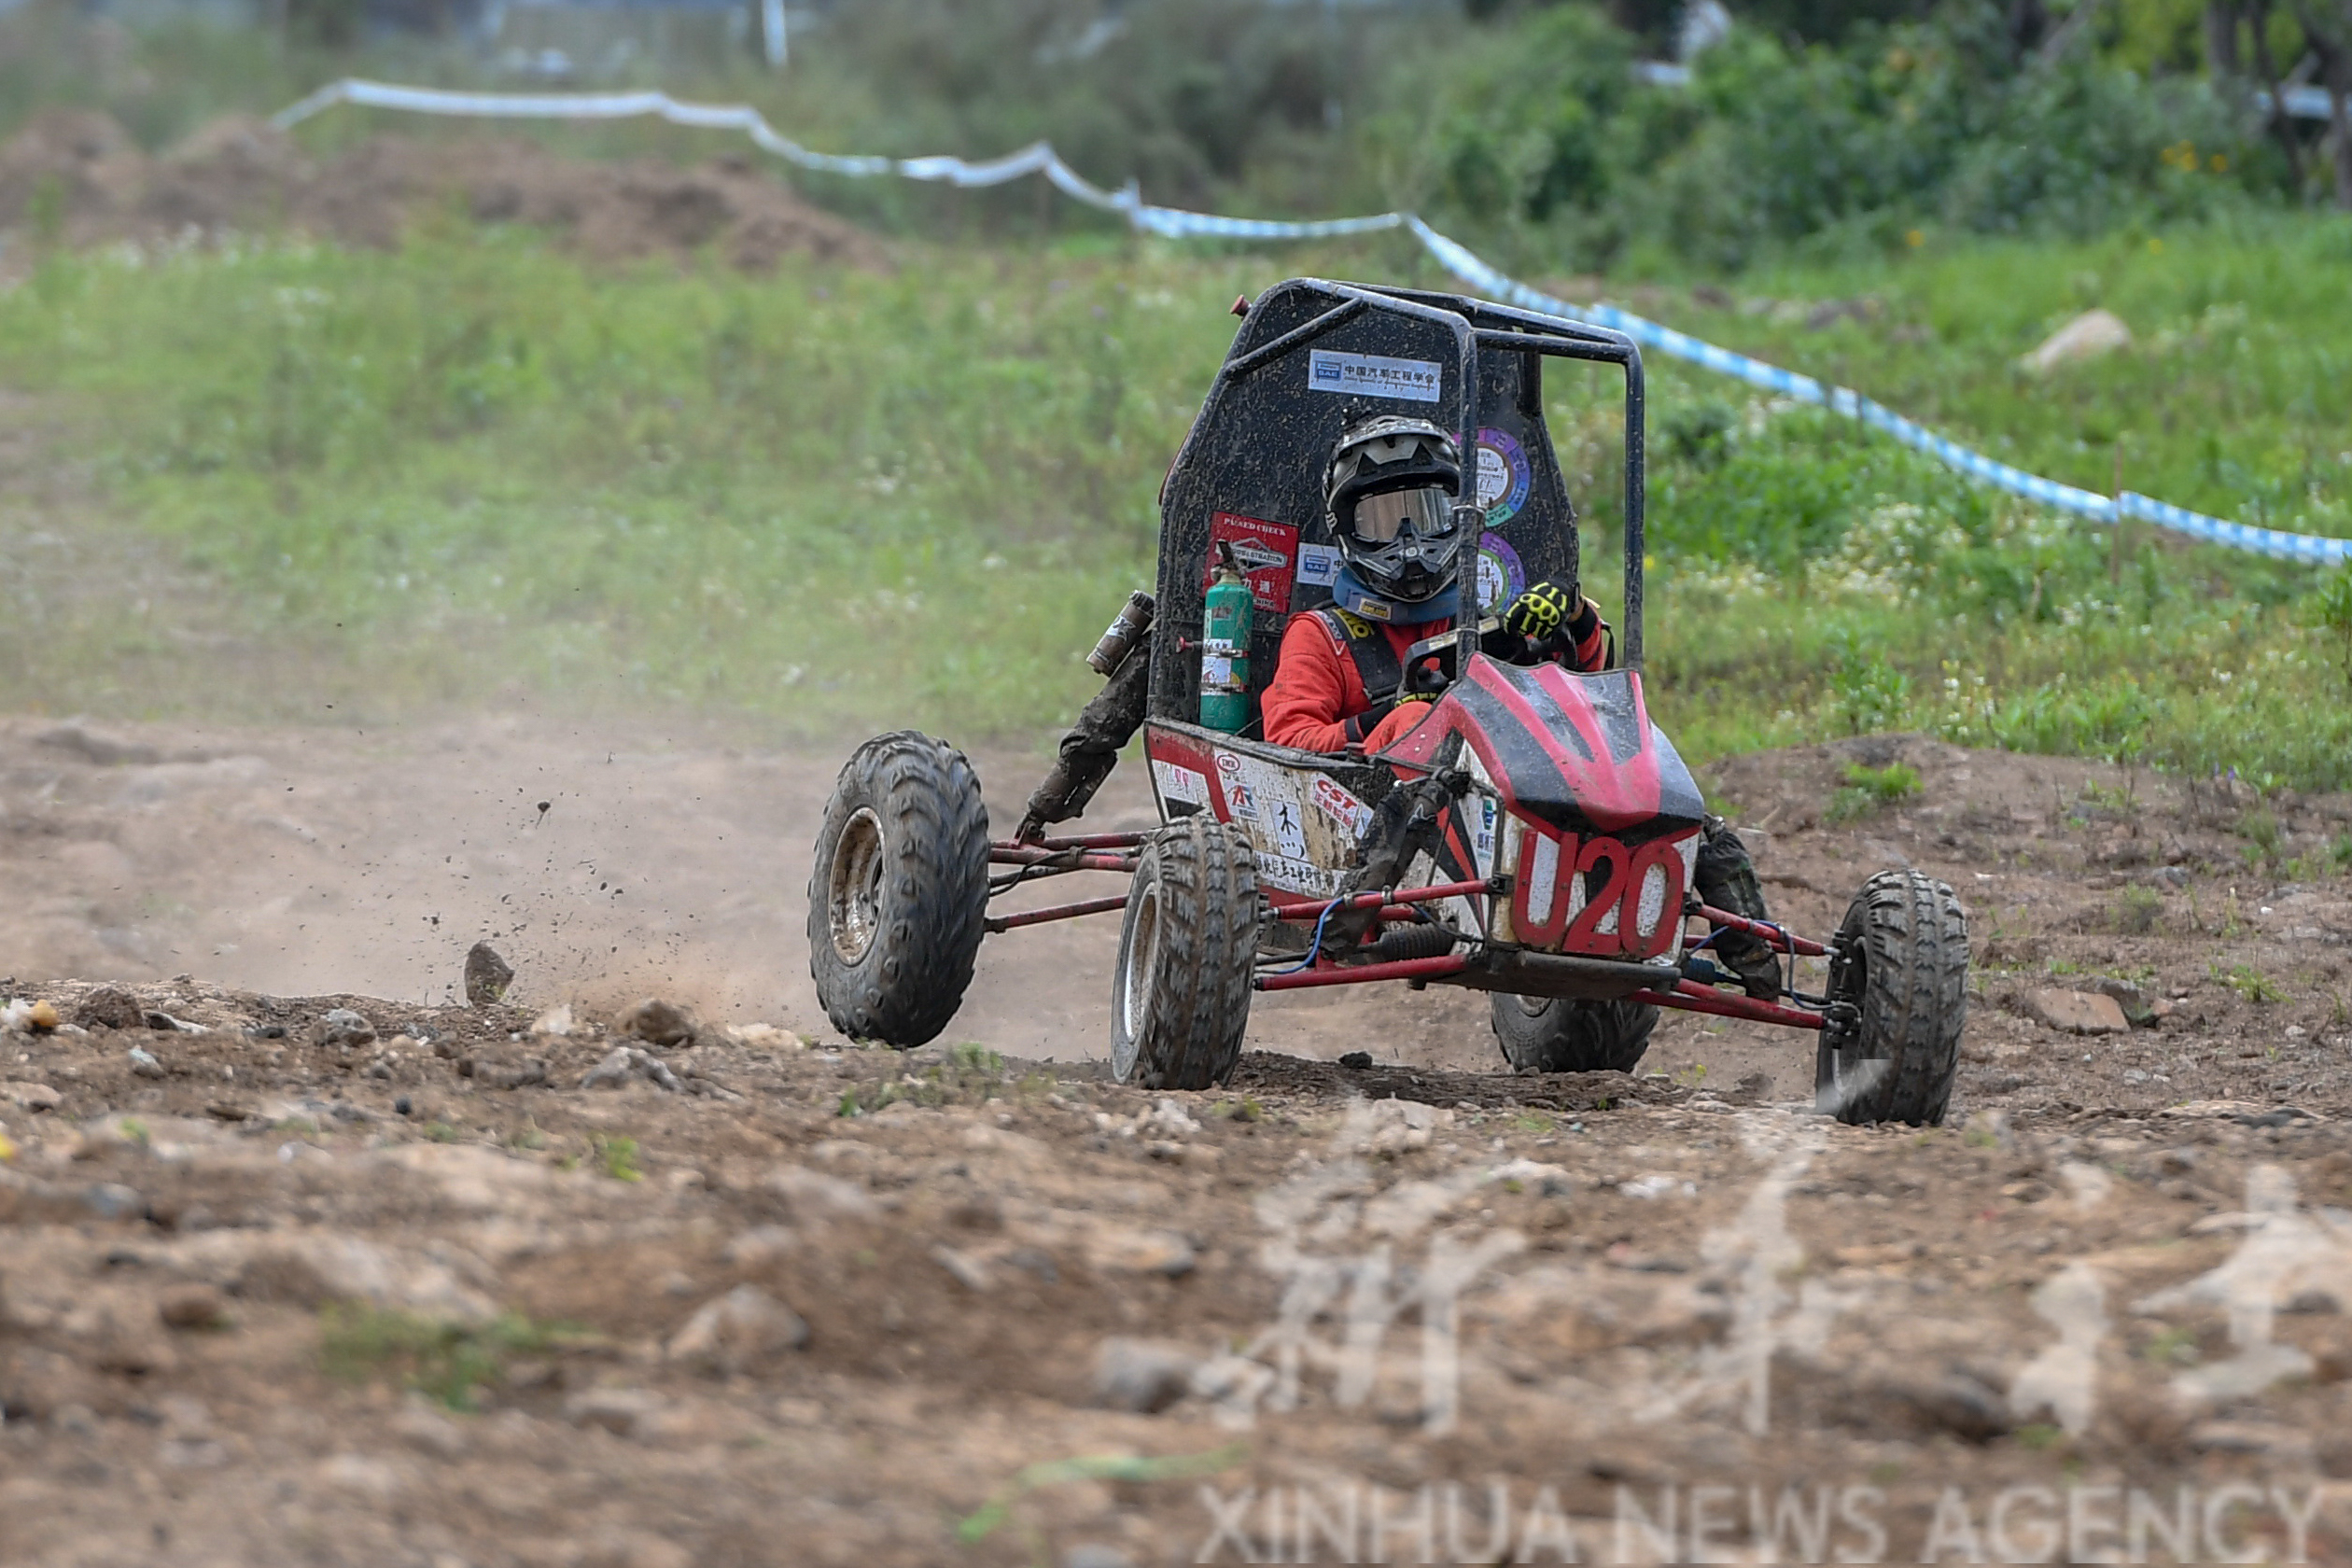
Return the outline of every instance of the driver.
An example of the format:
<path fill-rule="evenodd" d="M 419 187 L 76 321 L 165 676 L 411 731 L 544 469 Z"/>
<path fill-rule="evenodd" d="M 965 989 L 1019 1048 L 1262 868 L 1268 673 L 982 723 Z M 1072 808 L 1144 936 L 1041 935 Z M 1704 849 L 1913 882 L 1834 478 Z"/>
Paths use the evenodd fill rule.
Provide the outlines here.
<path fill-rule="evenodd" d="M 1333 590 L 1334 605 L 1293 617 L 1281 642 L 1276 671 L 1261 700 L 1265 736 L 1273 743 L 1326 753 L 1355 748 L 1375 755 L 1417 724 L 1436 692 L 1413 688 L 1399 696 L 1404 655 L 1415 641 L 1451 630 L 1460 551 L 1452 510 L 1461 465 L 1455 441 L 1430 421 L 1387 414 L 1360 422 L 1342 434 L 1325 469 L 1326 519 L 1344 564 Z M 1527 662 L 1554 657 L 1580 673 L 1604 668 L 1608 638 L 1597 607 L 1570 584 L 1548 581 L 1534 584 L 1505 609 L 1502 623 Z"/>
<path fill-rule="evenodd" d="M 1426 717 L 1440 680 L 1404 681 L 1403 657 L 1416 641 L 1450 630 L 1461 550 L 1452 505 L 1461 476 L 1457 444 L 1429 421 L 1388 414 L 1360 422 L 1342 434 L 1324 472 L 1325 515 L 1343 561 L 1330 607 L 1299 613 L 1285 629 L 1274 677 L 1261 696 L 1264 735 L 1272 743 L 1330 754 L 1354 748 L 1376 756 Z M 1573 584 L 1546 580 L 1528 588 L 1502 614 L 1516 663 L 1555 659 L 1581 674 L 1607 667 L 1607 629 L 1595 604 Z M 1717 907 L 1758 920 L 1770 918 L 1748 851 L 1721 818 L 1706 816 L 1693 879 L 1701 897 Z M 1767 943 L 1748 933 L 1724 930 L 1714 942 L 1716 954 L 1752 998 L 1781 996 L 1781 968 Z"/>

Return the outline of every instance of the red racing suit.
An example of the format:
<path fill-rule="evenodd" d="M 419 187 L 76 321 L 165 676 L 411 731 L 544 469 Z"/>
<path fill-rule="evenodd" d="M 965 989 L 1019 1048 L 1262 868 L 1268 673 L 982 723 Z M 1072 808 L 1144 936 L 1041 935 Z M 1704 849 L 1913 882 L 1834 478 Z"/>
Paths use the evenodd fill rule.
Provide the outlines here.
<path fill-rule="evenodd" d="M 1394 692 L 1402 675 L 1402 657 L 1414 642 L 1450 630 L 1450 617 L 1406 625 L 1376 623 L 1332 606 L 1294 615 L 1284 633 L 1275 674 L 1261 699 L 1264 735 L 1271 743 L 1331 754 L 1354 747 L 1373 755 L 1386 749 L 1427 716 L 1430 705 L 1422 702 L 1395 703 L 1370 693 Z M 1570 645 L 1559 661 L 1578 672 L 1593 673 L 1606 666 L 1607 629 L 1589 599 L 1564 629 Z"/>

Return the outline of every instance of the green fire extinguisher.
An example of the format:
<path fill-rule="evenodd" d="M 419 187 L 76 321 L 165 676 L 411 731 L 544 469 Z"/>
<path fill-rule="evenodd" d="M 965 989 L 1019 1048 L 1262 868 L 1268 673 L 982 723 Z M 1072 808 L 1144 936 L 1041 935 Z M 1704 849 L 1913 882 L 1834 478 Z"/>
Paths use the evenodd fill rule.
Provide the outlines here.
<path fill-rule="evenodd" d="M 1253 597 L 1228 541 L 1217 541 L 1218 563 L 1206 595 L 1201 650 L 1200 721 L 1206 729 L 1238 734 L 1247 723 Z"/>

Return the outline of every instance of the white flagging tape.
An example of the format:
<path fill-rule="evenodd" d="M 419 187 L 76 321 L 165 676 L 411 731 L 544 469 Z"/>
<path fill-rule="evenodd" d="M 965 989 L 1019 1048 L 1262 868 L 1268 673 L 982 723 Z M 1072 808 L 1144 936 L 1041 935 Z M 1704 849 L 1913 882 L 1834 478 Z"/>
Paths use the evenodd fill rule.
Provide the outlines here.
<path fill-rule="evenodd" d="M 753 106 L 682 103 L 658 91 L 598 94 L 474 92 L 417 88 L 350 78 L 333 83 L 272 117 L 284 129 L 339 104 L 468 118 L 612 119 L 654 116 L 683 126 L 740 131 L 764 149 L 810 171 L 861 177 L 887 175 L 965 188 L 994 186 L 1037 174 L 1077 202 L 1121 216 L 1139 231 L 1171 238 L 1218 237 L 1301 241 L 1404 229 L 1445 269 L 1476 289 L 1518 305 L 1620 331 L 1644 345 L 1799 402 L 1823 406 L 1867 425 L 1977 481 L 2092 521 L 2111 524 L 2125 516 L 2228 548 L 2315 564 L 2352 563 L 2352 539 L 2300 534 L 2228 522 L 2127 491 L 2112 497 L 2038 477 L 1959 444 L 1857 394 L 1720 347 L 1608 304 L 1578 306 L 1516 281 L 1408 212 L 1305 221 L 1239 218 L 1145 204 L 1134 181 L 1115 192 L 1091 184 L 1043 140 L 1000 159 L 975 163 L 950 156 L 901 159 L 817 153 L 777 133 Z"/>

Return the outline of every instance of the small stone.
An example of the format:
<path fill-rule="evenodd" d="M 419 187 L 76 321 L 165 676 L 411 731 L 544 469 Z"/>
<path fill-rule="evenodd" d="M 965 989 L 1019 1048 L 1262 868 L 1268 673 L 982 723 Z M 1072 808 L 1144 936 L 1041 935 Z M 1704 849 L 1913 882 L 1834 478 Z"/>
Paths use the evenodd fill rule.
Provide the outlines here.
<path fill-rule="evenodd" d="M 603 1536 L 589 1547 L 576 1561 L 579 1568 L 694 1568 L 694 1556 L 685 1548 L 663 1537 L 640 1533 L 621 1533 Z"/>
<path fill-rule="evenodd" d="M 436 1458 L 454 1461 L 464 1456 L 470 1444 L 467 1434 L 458 1424 L 422 1403 L 412 1403 L 388 1422 L 392 1434 L 411 1448 Z"/>
<path fill-rule="evenodd" d="M 83 1199 L 86 1206 L 102 1218 L 110 1220 L 141 1216 L 145 1211 L 145 1200 L 137 1190 L 120 1183 L 95 1183 L 84 1191 Z"/>
<path fill-rule="evenodd" d="M 2312 1436 L 2304 1431 L 2261 1421 L 2209 1421 L 2191 1427 L 2186 1435 L 2189 1446 L 2199 1452 L 2255 1455 L 2303 1464 L 2309 1463 L 2315 1446 Z"/>
<path fill-rule="evenodd" d="M 1153 1273 L 1174 1279 L 1190 1272 L 1197 1266 L 1197 1253 L 1187 1239 L 1174 1231 L 1105 1225 L 1089 1233 L 1085 1246 L 1089 1265 L 1099 1272 Z"/>
<path fill-rule="evenodd" d="M 227 1326 L 226 1306 L 218 1291 L 209 1284 L 199 1282 L 187 1282 L 167 1287 L 158 1298 L 158 1316 L 167 1327 L 182 1330 L 211 1329 Z"/>
<path fill-rule="evenodd" d="M 2116 999 L 2094 992 L 2080 992 L 2051 988 L 2034 991 L 2025 998 L 2024 1010 L 2028 1016 L 2052 1029 L 2080 1035 L 2125 1034 L 2131 1026 Z"/>
<path fill-rule="evenodd" d="M 154 1055 L 141 1047 L 133 1046 L 129 1049 L 127 1054 L 131 1071 L 134 1076 L 148 1079 L 161 1079 L 167 1075 L 165 1068 Z"/>
<path fill-rule="evenodd" d="M 463 973 L 464 991 L 469 1004 L 477 1007 L 493 1005 L 502 1001 L 514 977 L 512 968 L 485 942 L 476 942 L 467 953 Z"/>
<path fill-rule="evenodd" d="M 1188 1393 L 1200 1358 L 1193 1351 L 1173 1342 L 1114 1336 L 1104 1338 L 1098 1349 L 1093 1380 L 1096 1402 L 1104 1407 L 1138 1413 L 1156 1414 L 1174 1405 Z"/>
<path fill-rule="evenodd" d="M 379 1038 L 374 1025 L 363 1015 L 350 1009 L 337 1008 L 326 1012 L 318 1020 L 315 1037 L 318 1044 L 329 1046 L 355 1046 L 372 1043 Z"/>
<path fill-rule="evenodd" d="M 616 1045 L 597 1065 L 582 1077 L 580 1087 L 585 1089 L 606 1085 L 619 1089 L 633 1078 L 642 1077 L 667 1090 L 678 1093 L 683 1089 L 683 1084 L 668 1067 L 641 1049 Z"/>
<path fill-rule="evenodd" d="M 672 1337 L 665 1351 L 669 1358 L 721 1376 L 736 1376 L 783 1351 L 804 1348 L 809 1337 L 808 1325 L 798 1314 L 758 1286 L 742 1284 L 701 1307 Z"/>
<path fill-rule="evenodd" d="M 2177 865 L 2165 865 L 2152 869 L 2140 879 L 2145 883 L 2153 886 L 2161 886 L 2177 891 L 2186 888 L 2190 880 L 2190 875 L 2185 868 Z"/>
<path fill-rule="evenodd" d="M 665 1407 L 660 1397 L 643 1389 L 595 1388 L 567 1396 L 564 1407 L 565 1415 L 576 1425 L 599 1427 L 617 1435 L 628 1436 L 652 1425 Z"/>
<path fill-rule="evenodd" d="M 1361 1149 L 1372 1155 L 1407 1153 L 1428 1147 L 1436 1130 L 1453 1125 L 1455 1112 L 1412 1100 L 1390 1099 L 1371 1101 L 1361 1125 Z M 1359 1127 L 1352 1114 L 1343 1136 L 1355 1137 Z"/>
<path fill-rule="evenodd" d="M 318 1465 L 317 1477 L 328 1486 L 382 1503 L 390 1501 L 403 1490 L 406 1482 L 399 1471 L 385 1462 L 357 1453 L 347 1452 L 333 1456 Z"/>
<path fill-rule="evenodd" d="M 1939 1376 L 1897 1375 L 1865 1386 L 1852 1402 L 1847 1419 L 1860 1418 L 1857 1424 L 1871 1425 L 1875 1418 L 1917 1430 L 1948 1432 L 1969 1443 L 1983 1444 L 2013 1429 L 2017 1421 L 2005 1396 L 1970 1373 L 1953 1370 Z"/>
<path fill-rule="evenodd" d="M 721 1253 L 721 1261 L 735 1267 L 759 1268 L 786 1255 L 798 1246 L 798 1234 L 789 1227 L 777 1225 L 763 1225 L 748 1228 L 729 1241 Z"/>
<path fill-rule="evenodd" d="M 796 1165 L 781 1165 L 768 1173 L 760 1183 L 763 1189 L 784 1200 L 795 1220 L 819 1224 L 834 1219 L 856 1221 L 873 1218 L 880 1211 L 872 1196 L 861 1185 Z"/>
<path fill-rule="evenodd" d="M 647 998 L 625 1010 L 616 1021 L 616 1031 L 664 1047 L 673 1047 L 686 1043 L 693 1038 L 695 1028 L 692 1015 L 678 1005 L 657 998 Z"/>
<path fill-rule="evenodd" d="M 1344 1054 L 1337 1058 L 1337 1065 L 1344 1069 L 1354 1071 L 1369 1070 L 1375 1063 L 1370 1052 L 1361 1051 L 1352 1051 Z"/>
<path fill-rule="evenodd" d="M 530 1032 L 535 1035 L 549 1036 L 560 1038 L 568 1037 L 576 1027 L 572 1008 L 567 1003 L 549 1010 L 534 1020 Z"/>
<path fill-rule="evenodd" d="M 461 1074 L 470 1076 L 483 1087 L 506 1090 L 542 1085 L 548 1082 L 548 1064 L 541 1058 L 528 1057 L 518 1061 L 469 1060 L 460 1064 Z M 469 1065 L 473 1069 L 469 1074 L 464 1071 Z"/>
<path fill-rule="evenodd" d="M 2132 983 L 2112 977 L 2103 977 L 2093 983 L 2093 990 L 2115 1001 L 2128 1022 L 2133 1028 L 2150 1028 L 2157 1022 L 2158 1014 L 2141 987 Z"/>
<path fill-rule="evenodd" d="M 75 1021 L 89 1029 L 134 1029 L 144 1027 L 144 1012 L 136 998 L 124 987 L 105 984 L 90 991 L 75 1008 Z"/>
<path fill-rule="evenodd" d="M 57 1109 L 63 1098 L 59 1091 L 49 1085 L 36 1083 L 12 1084 L 8 1088 L 9 1099 L 21 1108 L 33 1113 L 51 1112 Z"/>
<path fill-rule="evenodd" d="M 944 1244 L 935 1244 L 931 1250 L 931 1256 L 965 1288 L 975 1294 L 984 1293 L 990 1289 L 993 1281 L 985 1266 L 979 1259 Z"/>

